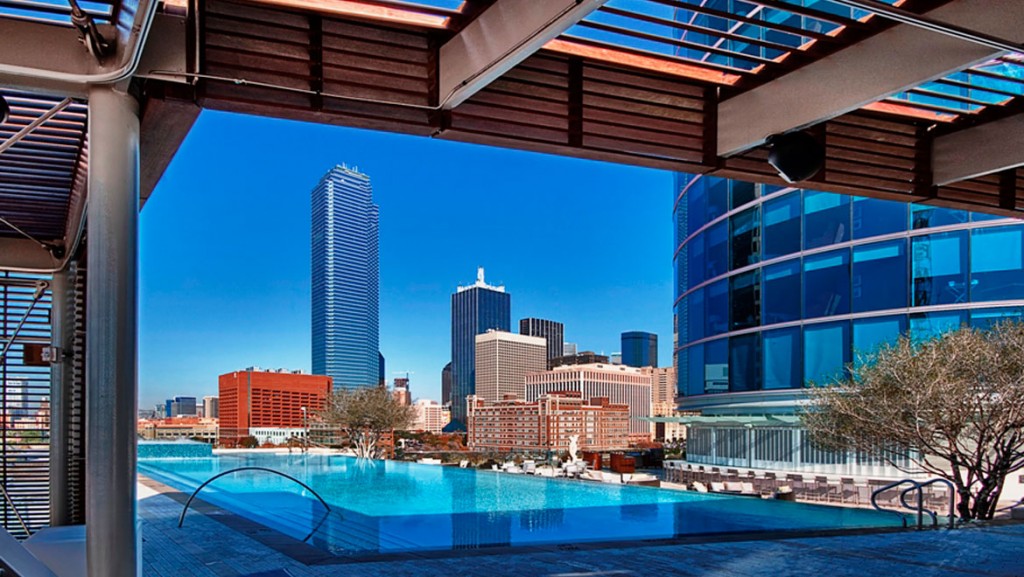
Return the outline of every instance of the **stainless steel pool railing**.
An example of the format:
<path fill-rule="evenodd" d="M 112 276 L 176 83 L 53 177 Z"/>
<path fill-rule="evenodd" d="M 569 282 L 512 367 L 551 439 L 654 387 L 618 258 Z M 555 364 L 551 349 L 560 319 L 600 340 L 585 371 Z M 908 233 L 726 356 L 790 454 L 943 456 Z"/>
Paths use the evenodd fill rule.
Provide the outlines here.
<path fill-rule="evenodd" d="M 199 492 L 204 488 L 215 480 L 227 475 L 243 471 L 259 471 L 271 473 L 288 479 L 300 485 L 314 495 L 325 508 L 325 514 L 320 521 L 302 541 L 305 542 L 316 533 L 326 520 L 331 512 L 331 508 L 325 500 L 313 489 L 303 482 L 294 477 L 280 471 L 264 467 L 252 466 L 244 466 L 235 468 L 219 473 L 208 479 L 196 488 L 187 501 L 179 517 L 178 527 L 181 528 L 186 514 L 189 507 Z"/>
<path fill-rule="evenodd" d="M 950 491 L 949 500 L 949 529 L 955 528 L 955 489 L 951 482 L 945 479 L 937 478 L 922 482 L 910 479 L 903 479 L 878 487 L 872 492 L 870 501 L 872 506 L 877 510 L 897 514 L 901 519 L 904 527 L 908 527 L 906 514 L 899 511 L 884 508 L 878 504 L 878 498 L 887 491 L 895 489 L 907 484 L 911 485 L 895 494 L 895 505 L 916 513 L 917 523 L 917 528 L 921 529 L 924 525 L 923 517 L 926 513 L 931 518 L 933 527 L 938 527 L 938 513 L 924 507 L 924 488 L 937 483 L 942 483 L 948 486 Z M 916 504 L 908 503 L 907 496 L 916 491 Z"/>
<path fill-rule="evenodd" d="M 924 488 L 937 483 L 946 485 L 949 491 L 949 499 L 948 528 L 952 530 L 955 526 L 955 514 L 956 492 L 953 483 L 946 479 L 940 478 L 936 478 L 926 481 L 917 483 L 915 487 L 911 487 L 903 490 L 900 495 L 900 502 L 905 508 L 913 510 L 916 508 L 906 502 L 906 496 L 910 493 L 917 490 L 917 504 L 919 529 L 922 523 L 921 514 L 926 512 L 931 518 L 933 527 L 938 527 L 938 512 L 923 508 Z"/>

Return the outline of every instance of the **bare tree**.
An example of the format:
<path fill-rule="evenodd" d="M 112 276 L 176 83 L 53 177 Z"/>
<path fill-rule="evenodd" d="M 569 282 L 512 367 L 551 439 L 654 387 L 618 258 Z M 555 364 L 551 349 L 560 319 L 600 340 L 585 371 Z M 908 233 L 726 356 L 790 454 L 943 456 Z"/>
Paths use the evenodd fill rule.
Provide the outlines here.
<path fill-rule="evenodd" d="M 353 443 L 357 457 L 378 459 L 383 457 L 385 448 L 380 441 L 395 430 L 405 429 L 411 424 L 415 416 L 413 408 L 399 403 L 385 387 L 368 387 L 350 390 L 340 389 L 330 395 L 323 410 L 317 414 L 326 426 L 340 429 L 346 433 Z"/>
<path fill-rule="evenodd" d="M 953 482 L 959 496 L 958 515 L 965 519 L 990 519 L 994 514 L 1007 475 L 1024 468 L 1024 323 L 1006 322 L 985 331 L 965 327 L 923 343 L 915 343 L 905 337 L 867 357 L 859 366 L 850 368 L 850 378 L 834 386 L 815 388 L 802 419 L 816 444 L 831 450 L 855 450 L 871 454 L 906 472 L 917 469 Z"/>

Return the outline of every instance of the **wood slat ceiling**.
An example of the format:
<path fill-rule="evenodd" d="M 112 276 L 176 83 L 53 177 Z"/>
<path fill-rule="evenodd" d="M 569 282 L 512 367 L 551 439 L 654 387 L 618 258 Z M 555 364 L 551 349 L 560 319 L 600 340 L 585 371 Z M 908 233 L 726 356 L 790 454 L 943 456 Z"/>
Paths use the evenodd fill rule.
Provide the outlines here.
<path fill-rule="evenodd" d="M 668 57 L 588 39 L 575 40 L 567 36 L 553 42 L 450 112 L 438 107 L 438 47 L 491 2 L 470 2 L 442 28 L 418 26 L 407 21 L 282 6 L 278 0 L 205 0 L 199 17 L 201 76 L 193 93 L 185 96 L 208 108 L 383 130 L 777 184 L 783 183 L 767 162 L 763 146 L 724 160 L 715 156 L 717 101 L 892 26 L 880 18 L 857 20 L 829 17 L 842 30 L 825 35 L 799 30 L 814 42 L 760 67 L 764 74 L 725 70 L 715 63 Z M 1024 207 L 1020 176 L 1014 171 L 938 188 L 931 186 L 929 153 L 933 134 L 980 122 L 1004 109 L 1014 110 L 1020 98 L 1008 93 L 1000 104 L 986 106 L 978 113 L 944 116 L 924 102 L 895 98 L 828 121 L 810 129 L 827 145 L 825 169 L 803 187 L 822 190 L 1017 215 Z M 793 12 L 810 10 L 772 0 L 759 4 Z M 966 80 L 953 74 L 938 83 L 948 88 Z M 665 5 L 683 5 L 679 0 L 649 0 Z M 928 3 L 907 1 L 908 10 Z M 396 4 L 381 0 L 370 5 Z"/>

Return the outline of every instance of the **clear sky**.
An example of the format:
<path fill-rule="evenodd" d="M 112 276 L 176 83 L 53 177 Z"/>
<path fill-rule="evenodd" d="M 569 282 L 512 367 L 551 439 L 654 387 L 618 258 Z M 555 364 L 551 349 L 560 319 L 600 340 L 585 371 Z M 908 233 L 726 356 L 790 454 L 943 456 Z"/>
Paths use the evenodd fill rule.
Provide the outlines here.
<path fill-rule="evenodd" d="M 216 395 L 218 374 L 251 366 L 310 370 L 310 191 L 333 164 L 347 163 L 370 176 L 380 212 L 380 344 L 387 361 L 387 381 L 409 370 L 413 397 L 440 399 L 440 371 L 450 359 L 450 295 L 459 284 L 473 283 L 477 266 L 485 266 L 489 284 L 504 284 L 512 296 L 512 325 L 528 315 L 564 322 L 567 341 L 579 343 L 580 350 L 618 352 L 620 332 L 639 329 L 659 334 L 659 364 L 671 365 L 672 325 L 672 173 L 668 172 L 408 136 L 204 111 L 142 212 L 140 266 L 140 408 L 149 408 L 173 395 Z"/>

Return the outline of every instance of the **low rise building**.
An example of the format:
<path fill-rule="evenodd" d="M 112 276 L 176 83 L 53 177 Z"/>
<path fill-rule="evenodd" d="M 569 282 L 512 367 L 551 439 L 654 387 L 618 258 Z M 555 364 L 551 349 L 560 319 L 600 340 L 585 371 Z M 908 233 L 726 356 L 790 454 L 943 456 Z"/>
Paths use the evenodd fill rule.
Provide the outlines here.
<path fill-rule="evenodd" d="M 591 451 L 605 451 L 627 448 L 630 442 L 629 425 L 629 407 L 623 404 L 612 404 L 607 397 L 596 397 L 584 400 L 578 391 L 559 391 L 540 395 L 534 402 L 510 398 L 491 404 L 478 397 L 472 396 L 467 398 L 468 444 L 469 450 L 535 452 L 551 450 L 558 451 L 568 449 L 571 435 L 578 435 L 579 449 Z"/>
<path fill-rule="evenodd" d="M 564 391 L 576 391 L 583 398 L 607 397 L 612 403 L 627 405 L 629 409 L 629 430 L 633 442 L 650 441 L 653 431 L 653 423 L 643 419 L 651 416 L 652 377 L 638 368 L 600 363 L 595 364 L 573 365 L 557 367 L 549 371 L 527 375 L 525 388 L 527 401 L 537 400 L 541 395 Z"/>
<path fill-rule="evenodd" d="M 424 399 L 419 399 L 413 405 L 416 415 L 415 419 L 410 430 L 428 432 L 436 434 L 441 433 L 443 428 L 450 422 L 451 418 L 450 408 L 446 405 L 442 405 L 436 401 Z"/>
<path fill-rule="evenodd" d="M 218 419 L 183 416 L 169 418 L 139 419 L 137 430 L 142 439 L 152 440 L 196 439 L 213 444 L 218 443 L 219 429 Z"/>
<path fill-rule="evenodd" d="M 308 429 L 316 412 L 322 410 L 332 389 L 332 378 L 327 376 L 303 374 L 298 371 L 266 371 L 251 367 L 244 370 L 223 374 L 219 378 L 220 443 L 225 446 L 235 446 L 244 438 L 253 435 L 252 429 Z"/>

